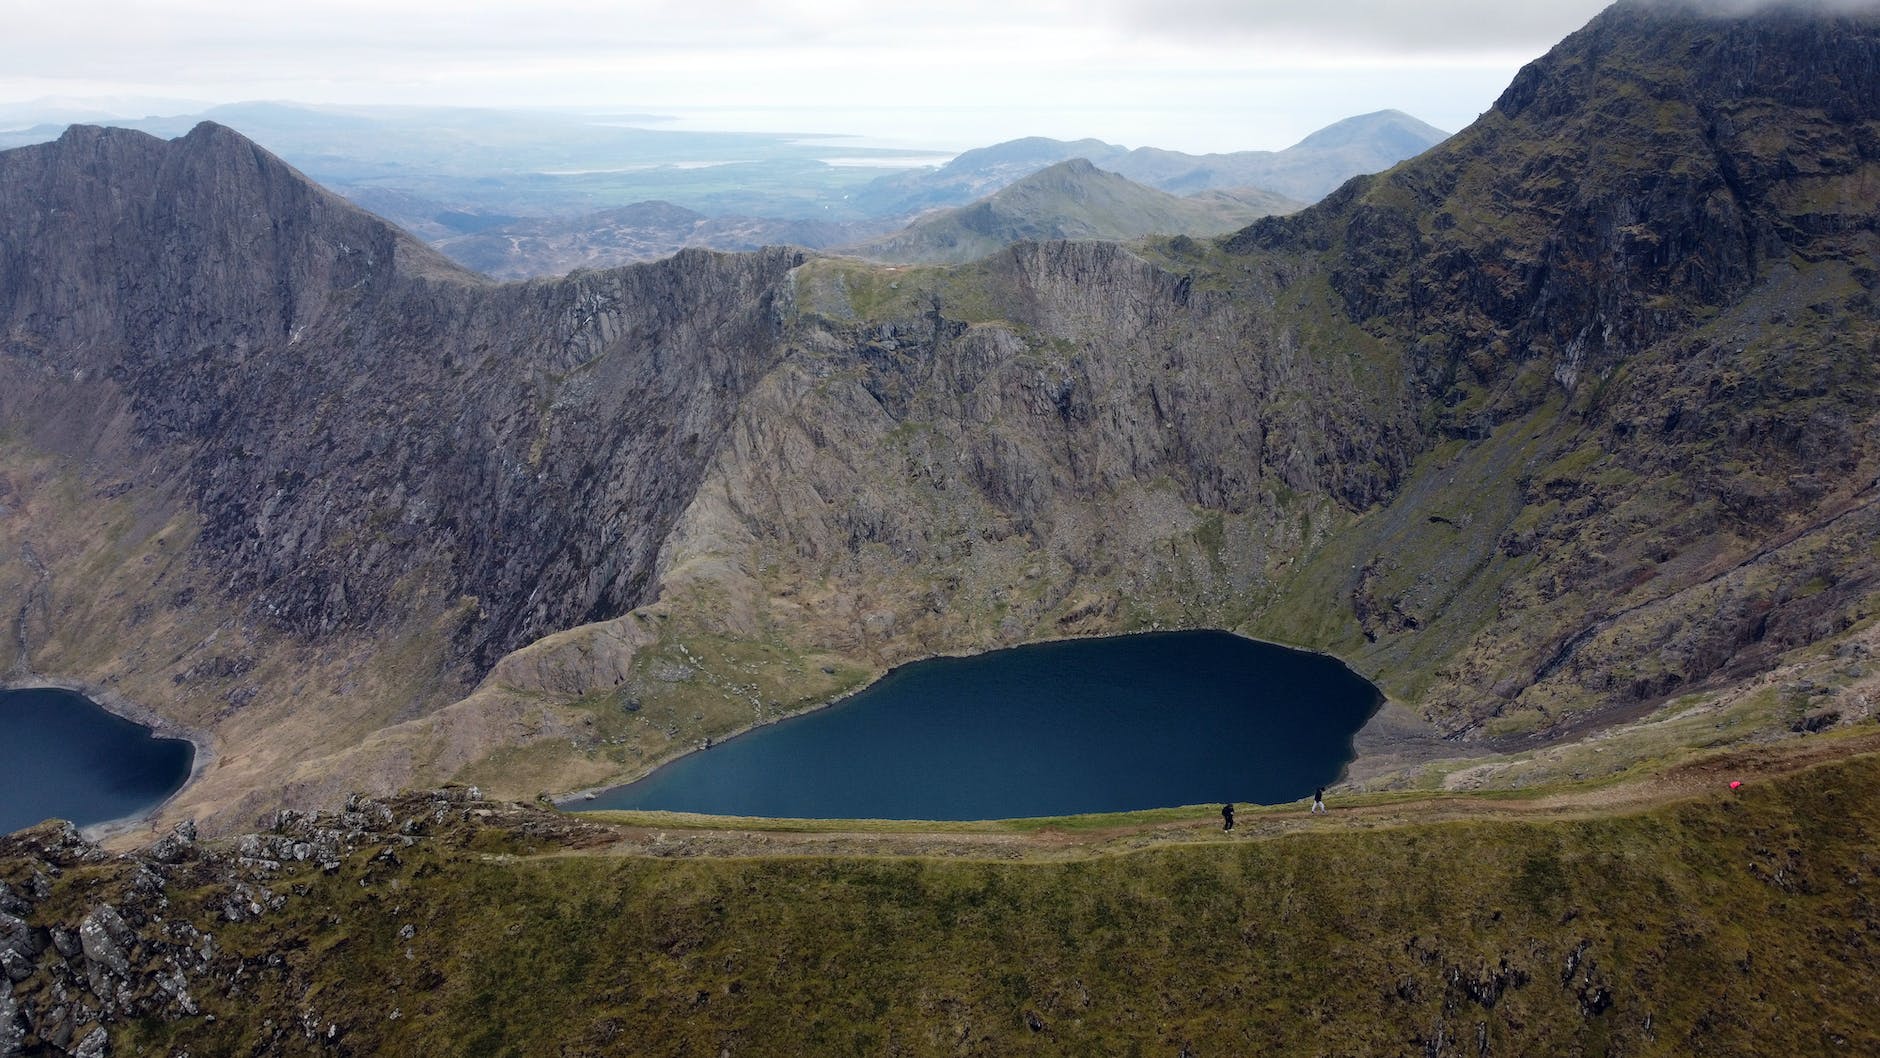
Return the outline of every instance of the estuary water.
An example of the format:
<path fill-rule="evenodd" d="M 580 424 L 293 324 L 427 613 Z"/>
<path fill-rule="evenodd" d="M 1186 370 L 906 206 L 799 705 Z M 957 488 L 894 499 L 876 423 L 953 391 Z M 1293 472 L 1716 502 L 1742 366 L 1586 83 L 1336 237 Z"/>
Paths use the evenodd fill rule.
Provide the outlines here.
<path fill-rule="evenodd" d="M 186 740 L 155 737 L 150 729 L 111 713 L 79 694 L 61 689 L 0 690 L 0 833 L 10 832 L 53 817 L 87 825 L 132 815 L 156 806 L 179 789 L 190 776 L 195 748 Z"/>
<path fill-rule="evenodd" d="M 764 817 L 968 820 L 1076 814 L 1222 802 L 1279 803 L 1303 797 L 1336 778 L 1353 756 L 1353 736 L 1382 703 L 1378 690 L 1335 659 L 1216 632 L 1178 632 L 1073 640 L 908 664 L 832 707 L 764 727 L 678 759 L 640 780 L 577 804 L 582 809 L 650 809 Z"/>

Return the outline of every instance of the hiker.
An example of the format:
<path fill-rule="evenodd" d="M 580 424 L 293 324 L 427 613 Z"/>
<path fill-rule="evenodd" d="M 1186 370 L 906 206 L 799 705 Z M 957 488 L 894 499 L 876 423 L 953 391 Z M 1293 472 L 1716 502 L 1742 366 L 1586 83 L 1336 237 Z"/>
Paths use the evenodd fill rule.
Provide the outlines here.
<path fill-rule="evenodd" d="M 1327 811 L 1323 801 L 1325 790 L 1322 786 L 1316 790 L 1311 811 L 1314 814 Z"/>
<path fill-rule="evenodd" d="M 1235 809 L 1233 803 L 1225 803 L 1221 809 L 1221 813 L 1223 820 L 1223 831 L 1231 831 L 1234 826 L 1234 819 Z"/>

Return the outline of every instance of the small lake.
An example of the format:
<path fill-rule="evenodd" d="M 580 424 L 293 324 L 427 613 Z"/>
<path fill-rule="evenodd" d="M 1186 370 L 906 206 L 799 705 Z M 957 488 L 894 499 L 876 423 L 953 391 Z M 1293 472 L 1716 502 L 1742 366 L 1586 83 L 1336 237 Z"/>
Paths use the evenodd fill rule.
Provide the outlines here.
<path fill-rule="evenodd" d="M 1378 690 L 1335 659 L 1215 632 L 1177 632 L 1065 641 L 910 664 L 832 707 L 764 727 L 676 760 L 636 782 L 569 806 L 584 809 L 646 809 L 770 817 L 971 820 L 1077 814 L 1210 803 L 1279 803 L 1308 796 L 1337 777 L 1353 756 L 1353 736 L 1382 703 Z"/>
<path fill-rule="evenodd" d="M 191 773 L 195 748 L 186 740 L 155 737 L 150 729 L 106 711 L 82 695 L 61 689 L 0 690 L 0 833 L 10 832 L 55 817 L 86 825 L 125 817 L 151 809 L 181 788 Z"/>

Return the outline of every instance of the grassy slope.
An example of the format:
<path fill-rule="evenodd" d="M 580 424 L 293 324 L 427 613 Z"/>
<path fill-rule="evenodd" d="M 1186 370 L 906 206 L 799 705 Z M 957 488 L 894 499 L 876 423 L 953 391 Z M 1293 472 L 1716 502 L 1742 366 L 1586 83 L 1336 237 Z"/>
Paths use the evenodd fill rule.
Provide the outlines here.
<path fill-rule="evenodd" d="M 1868 755 L 1633 815 L 1539 823 L 1495 818 L 1358 831 L 1335 815 L 1315 832 L 1270 841 L 1235 839 L 1052 864 L 834 857 L 672 860 L 581 854 L 528 858 L 535 846 L 497 830 L 470 831 L 404 852 L 394 868 L 356 854 L 334 875 L 281 879 L 287 908 L 257 924 L 207 924 L 232 955 L 280 953 L 281 964 L 249 975 L 239 997 L 199 996 L 216 1020 L 140 1026 L 131 1049 L 211 1055 L 316 1050 L 287 1026 L 305 1012 L 354 1053 L 455 1054 L 731 1053 L 1067 1054 L 1390 1053 L 1645 1054 L 1868 1053 L 1880 1046 L 1872 848 L 1880 827 L 1880 760 Z M 71 906 L 102 878 L 75 871 L 60 883 Z"/>

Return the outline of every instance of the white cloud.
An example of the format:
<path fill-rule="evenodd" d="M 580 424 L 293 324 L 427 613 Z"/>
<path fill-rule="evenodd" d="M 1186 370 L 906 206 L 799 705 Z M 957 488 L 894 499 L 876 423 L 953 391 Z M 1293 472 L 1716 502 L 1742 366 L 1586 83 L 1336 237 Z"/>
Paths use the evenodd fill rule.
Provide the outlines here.
<path fill-rule="evenodd" d="M 1610 0 L 1437 0 L 1413 4 L 1395 0 L 1330 0 L 1320 3 L 1279 3 L 1256 0 L 1096 0 L 1121 21 L 1145 33 L 1193 41 L 1232 39 L 1315 54 L 1391 58 L 1421 55 L 1466 56 L 1540 52 L 1605 8 Z"/>
<path fill-rule="evenodd" d="M 875 0 L 541 0 L 531 3 L 478 0 L 301 0 L 287 5 L 251 1 L 0 0 L 0 102 L 41 96 L 145 95 L 199 98 L 491 105 L 605 104 L 640 110 L 718 107 L 794 123 L 842 110 L 915 137 L 972 118 L 986 134 L 944 134 L 945 144 L 984 142 L 1024 121 L 1023 131 L 1197 149 L 1276 148 L 1349 113 L 1394 107 L 1454 129 L 1487 107 L 1515 70 L 1596 13 L 1603 0 L 1287 0 L 959 0 L 944 4 L 885 4 Z"/>
<path fill-rule="evenodd" d="M 766 73 L 794 72 L 800 80 L 826 78 L 850 68 L 896 68 L 925 76 L 955 64 L 978 68 L 994 58 L 1019 66 L 1062 67 L 1087 59 L 1128 67 L 1141 50 L 1152 54 L 1174 41 L 1189 58 L 1216 65 L 1242 52 L 1249 34 L 1308 45 L 1306 58 L 1350 52 L 1352 41 L 1365 42 L 1371 57 L 1430 52 L 1431 25 L 1444 25 L 1443 7 L 1456 6 L 1477 26 L 1495 22 L 1478 9 L 1528 11 L 1527 7 L 1461 0 L 1407 6 L 1380 0 L 1344 0 L 1362 17 L 1342 19 L 1319 13 L 1341 5 L 1274 5 L 1232 0 L 1099 0 L 1071 3 L 1054 0 L 963 0 L 943 5 L 896 5 L 844 0 L 781 0 L 777 2 L 544 0 L 532 4 L 431 0 L 312 0 L 280 5 L 224 0 L 179 0 L 160 4 L 82 0 L 54 5 L 35 0 L 0 1 L 0 66 L 9 76 L 158 82 L 319 75 L 336 80 L 375 77 L 393 59 L 420 73 L 432 64 L 473 60 L 530 66 L 545 59 L 590 66 L 595 62 L 698 63 L 731 76 L 753 61 Z M 1510 31 L 1483 37 L 1494 49 L 1543 47 L 1597 4 L 1562 4 L 1554 17 L 1503 15 Z M 1381 17 L 1387 11 L 1415 11 L 1416 18 Z M 857 92 L 899 88 L 857 84 Z"/>

